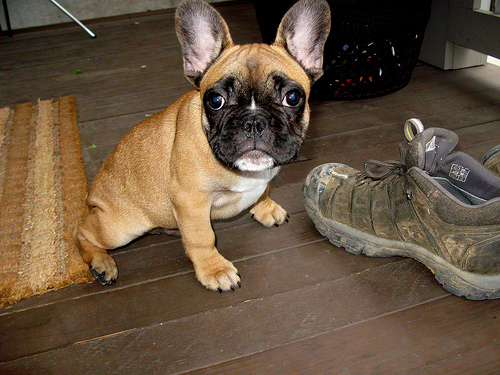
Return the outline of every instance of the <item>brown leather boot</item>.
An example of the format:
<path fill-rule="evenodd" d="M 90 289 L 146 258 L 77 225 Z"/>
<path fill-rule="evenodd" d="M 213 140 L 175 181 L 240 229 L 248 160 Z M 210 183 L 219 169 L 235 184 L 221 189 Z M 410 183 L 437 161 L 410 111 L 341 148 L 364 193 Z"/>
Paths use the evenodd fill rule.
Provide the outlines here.
<path fill-rule="evenodd" d="M 485 154 L 485 155 L 482 160 L 483 165 L 497 174 L 500 175 L 500 145 L 497 145 L 497 146 L 493 148 Z"/>
<path fill-rule="evenodd" d="M 462 152 L 452 152 L 458 141 L 456 134 L 445 129 L 429 128 L 416 135 L 407 145 L 401 148 L 401 160 L 385 162 L 368 161 L 364 173 L 341 164 L 324 164 L 312 170 L 306 179 L 303 189 L 304 204 L 308 214 L 321 234 L 327 237 L 336 246 L 343 247 L 350 253 L 372 256 L 405 256 L 418 260 L 433 271 L 437 280 L 451 293 L 471 299 L 491 299 L 500 297 L 500 177 L 487 169 L 479 162 Z"/>

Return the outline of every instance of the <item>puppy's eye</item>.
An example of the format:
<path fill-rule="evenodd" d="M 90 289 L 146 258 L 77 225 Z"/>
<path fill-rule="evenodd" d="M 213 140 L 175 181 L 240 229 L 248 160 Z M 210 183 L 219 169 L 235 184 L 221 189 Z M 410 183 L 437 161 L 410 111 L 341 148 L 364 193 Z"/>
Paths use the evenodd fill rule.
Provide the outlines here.
<path fill-rule="evenodd" d="M 300 104 L 301 100 L 301 95 L 299 91 L 295 90 L 290 90 L 292 91 L 287 92 L 284 98 L 283 99 L 282 104 L 285 106 L 291 107 L 295 107 Z"/>
<path fill-rule="evenodd" d="M 225 104 L 225 100 L 223 96 L 219 94 L 214 92 L 215 93 L 210 93 L 207 97 L 206 101 L 209 107 L 213 110 L 217 110 L 221 109 L 224 105 Z"/>

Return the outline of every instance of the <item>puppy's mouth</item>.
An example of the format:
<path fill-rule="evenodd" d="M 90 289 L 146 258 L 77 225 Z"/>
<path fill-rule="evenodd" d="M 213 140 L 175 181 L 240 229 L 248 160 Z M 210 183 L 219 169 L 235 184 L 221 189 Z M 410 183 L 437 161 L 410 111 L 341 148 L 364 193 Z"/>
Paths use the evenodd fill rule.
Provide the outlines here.
<path fill-rule="evenodd" d="M 265 152 L 258 150 L 252 150 L 244 153 L 236 160 L 235 164 L 238 169 L 242 171 L 251 171 L 256 172 L 261 171 L 275 167 L 275 162 L 273 158 Z"/>

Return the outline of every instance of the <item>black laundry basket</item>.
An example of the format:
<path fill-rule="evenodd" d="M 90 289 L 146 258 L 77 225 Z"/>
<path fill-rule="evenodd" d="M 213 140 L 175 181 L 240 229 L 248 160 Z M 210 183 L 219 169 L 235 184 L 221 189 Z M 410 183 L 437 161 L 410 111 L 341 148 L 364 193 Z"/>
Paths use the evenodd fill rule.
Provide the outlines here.
<path fill-rule="evenodd" d="M 325 47 L 324 60 L 324 76 L 312 87 L 312 94 L 315 98 L 325 100 L 344 100 L 361 99 L 385 95 L 396 91 L 404 87 L 409 83 L 412 72 L 417 62 L 424 33 L 430 14 L 430 0 L 329 0 L 332 16 L 331 32 Z M 270 43 L 274 39 L 277 26 L 286 9 L 296 1 L 280 0 L 267 3 L 261 0 L 255 0 L 256 14 L 264 41 Z"/>

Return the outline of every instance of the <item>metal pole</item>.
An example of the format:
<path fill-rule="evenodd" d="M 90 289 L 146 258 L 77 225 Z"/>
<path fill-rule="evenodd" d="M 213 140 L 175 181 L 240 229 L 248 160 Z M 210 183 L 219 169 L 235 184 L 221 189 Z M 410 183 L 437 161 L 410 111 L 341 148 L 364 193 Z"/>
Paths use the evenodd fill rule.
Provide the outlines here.
<path fill-rule="evenodd" d="M 9 15 L 8 8 L 6 0 L 1 1 L 3 2 L 4 13 L 7 26 L 9 38 L 13 36 L 13 33 L 11 27 Z"/>
<path fill-rule="evenodd" d="M 54 0 L 48 0 L 56 6 L 62 11 L 75 22 L 88 33 L 91 37 L 95 38 L 97 36 L 91 31 L 75 17 L 63 7 L 58 3 Z"/>

